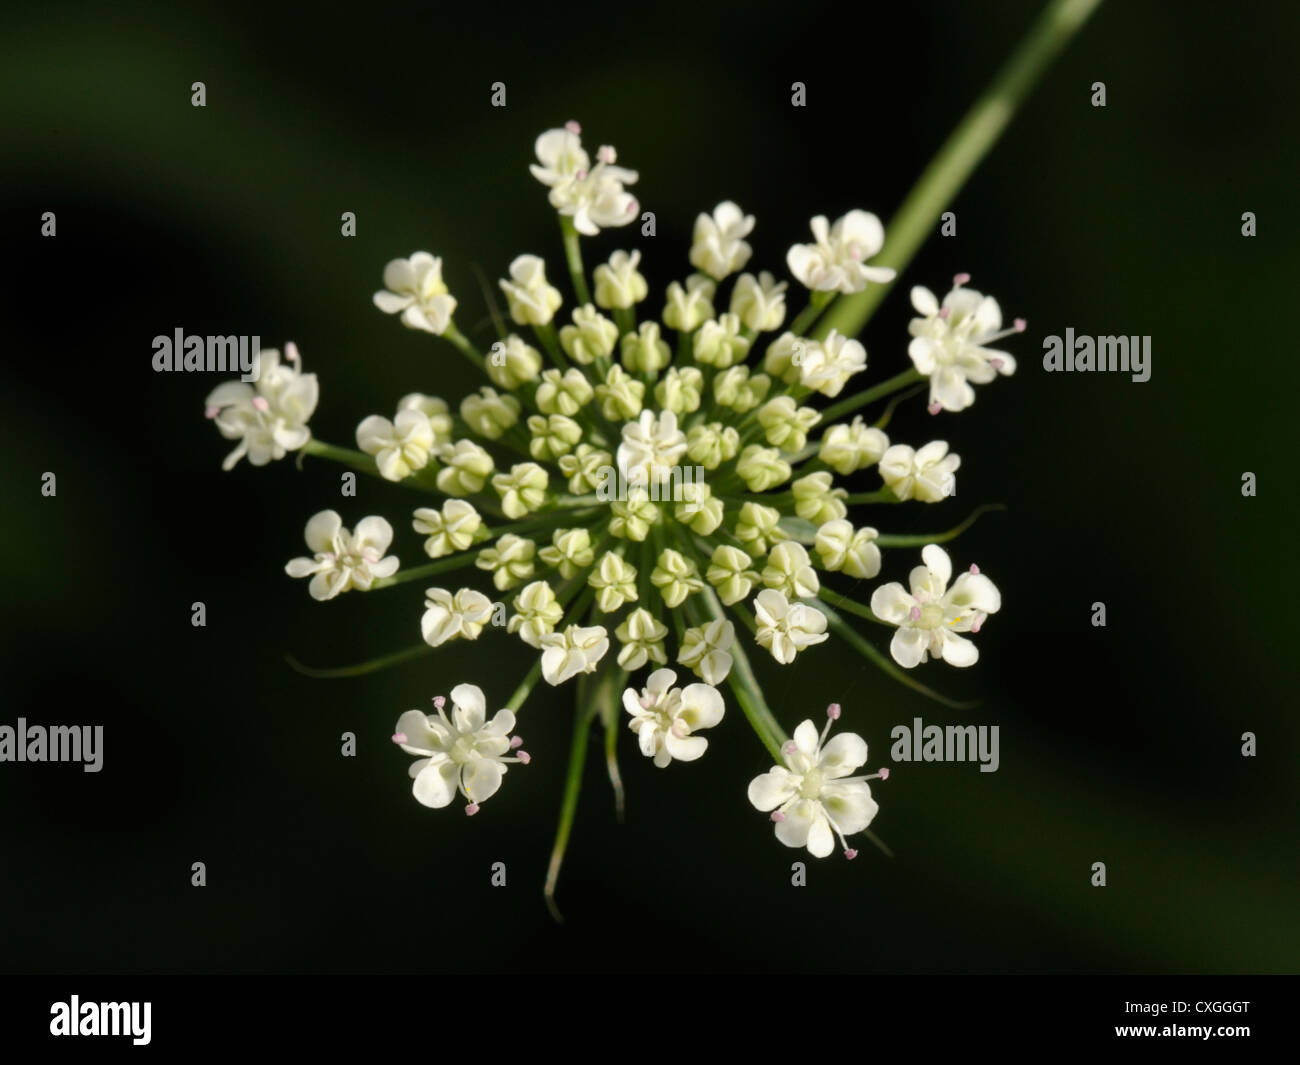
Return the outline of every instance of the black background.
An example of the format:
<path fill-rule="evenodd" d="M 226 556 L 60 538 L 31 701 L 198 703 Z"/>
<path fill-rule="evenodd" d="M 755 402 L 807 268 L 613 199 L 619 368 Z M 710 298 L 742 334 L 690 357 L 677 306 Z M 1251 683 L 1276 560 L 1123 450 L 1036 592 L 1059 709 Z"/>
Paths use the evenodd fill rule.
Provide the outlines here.
<path fill-rule="evenodd" d="M 533 759 L 475 819 L 419 807 L 388 736 L 400 712 L 467 678 L 503 701 L 528 666 L 517 642 L 491 638 L 380 676 L 326 683 L 292 673 L 285 653 L 322 666 L 357 661 L 412 644 L 420 587 L 317 604 L 281 572 L 316 509 L 388 514 L 404 560 L 419 557 L 403 491 L 371 480 L 339 507 L 336 467 L 319 461 L 220 471 L 228 446 L 201 417 L 210 376 L 153 374 L 151 337 L 173 331 L 258 334 L 268 347 L 292 338 L 322 382 L 315 435 L 348 446 L 357 421 L 416 388 L 455 399 L 479 383 L 450 347 L 399 327 L 369 304 L 387 259 L 425 248 L 441 256 L 467 332 L 488 334 L 475 266 L 493 283 L 517 253 L 538 252 L 563 276 L 554 215 L 527 170 L 536 134 L 573 117 L 642 175 L 636 192 L 659 221 L 653 241 L 613 230 L 585 246 L 588 265 L 630 242 L 642 247 L 653 298 L 684 274 L 694 215 L 729 197 L 757 216 L 752 267 L 777 271 L 812 215 L 865 207 L 887 220 L 935 149 L 1031 22 L 1037 3 L 718 7 L 370 6 L 359 12 L 59 4 L 7 15 L 0 52 L 3 225 L 12 273 L 4 389 L 3 719 L 106 725 L 106 769 L 0 764 L 0 968 L 10 971 L 467 972 L 580 970 L 1293 972 L 1296 968 L 1293 415 L 1295 11 L 1279 4 L 1104 3 L 957 200 L 958 238 L 931 238 L 864 334 L 873 382 L 905 368 L 906 284 L 942 288 L 958 269 L 1030 323 L 1017 376 L 981 391 L 974 409 L 933 421 L 913 402 L 889 431 L 916 445 L 941 432 L 964 458 L 956 500 L 889 513 L 888 531 L 942 530 L 985 500 L 1008 503 L 950 547 L 959 569 L 976 560 L 1003 590 L 1005 608 L 980 634 L 981 664 L 964 674 L 932 664 L 922 679 L 984 705 L 961 716 L 914 696 L 832 643 L 785 669 L 757 662 L 769 701 L 787 728 L 836 699 L 881 763 L 896 723 L 1000 724 L 1002 769 L 981 775 L 974 765 L 895 766 L 874 827 L 897 854 L 811 862 L 808 888 L 790 886 L 790 852 L 745 800 L 744 784 L 770 763 L 736 712 L 715 732 L 705 761 L 658 772 L 622 738 L 629 820 L 618 827 L 595 749 L 559 895 L 568 923 L 554 926 L 540 900 L 572 718 L 572 691 L 538 692 L 520 717 Z M 1152 380 L 1042 373 L 1040 340 L 1065 330 L 1153 336 Z M 883 579 L 903 579 L 913 557 L 887 553 Z M 808 108 L 789 107 L 793 80 L 808 83 Z M 339 757 L 342 731 L 358 734 L 358 757 Z M 507 862 L 508 887 L 488 886 L 493 861 Z M 357 212 L 358 236 L 339 237 L 342 211 Z M 57 212 L 58 237 L 39 237 L 44 210 Z M 191 862 L 207 863 L 208 887 L 190 887 Z M 207 108 L 190 107 L 192 81 L 207 83 Z M 45 470 L 58 473 L 58 497 L 39 496 Z M 1107 862 L 1108 886 L 1090 887 L 1092 862 Z M 488 106 L 496 80 L 508 84 L 508 107 Z M 1244 210 L 1258 214 L 1259 237 L 1241 237 Z M 193 601 L 207 603 L 208 627 L 190 627 Z M 1245 470 L 1259 476 L 1258 498 L 1240 496 Z M 1107 628 L 1088 624 L 1094 601 L 1107 603 Z M 1245 730 L 1258 734 L 1258 757 L 1240 757 Z M 1095 80 L 1107 83 L 1107 108 L 1089 105 Z"/>

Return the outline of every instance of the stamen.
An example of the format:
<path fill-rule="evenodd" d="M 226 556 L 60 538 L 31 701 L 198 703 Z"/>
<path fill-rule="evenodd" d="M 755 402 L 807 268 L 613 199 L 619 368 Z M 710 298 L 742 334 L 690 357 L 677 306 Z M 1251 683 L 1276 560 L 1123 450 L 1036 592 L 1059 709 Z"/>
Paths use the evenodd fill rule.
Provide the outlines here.
<path fill-rule="evenodd" d="M 980 630 L 985 619 L 986 619 L 987 615 L 982 613 L 977 615 L 970 631 L 977 634 Z"/>
<path fill-rule="evenodd" d="M 922 612 L 920 606 L 913 606 L 909 612 L 909 619 L 912 621 L 919 621 L 922 616 Z"/>
<path fill-rule="evenodd" d="M 521 736 L 515 735 L 510 741 L 510 749 L 516 749 L 522 746 L 523 741 Z"/>
<path fill-rule="evenodd" d="M 465 811 L 467 816 L 473 816 L 479 812 L 480 807 L 477 803 L 471 802 L 466 806 Z"/>
<path fill-rule="evenodd" d="M 213 405 L 205 406 L 205 418 L 212 419 L 216 417 L 220 412 L 220 407 Z"/>
<path fill-rule="evenodd" d="M 854 860 L 858 855 L 858 851 L 851 848 L 849 848 L 844 851 L 844 855 L 847 860 Z"/>
<path fill-rule="evenodd" d="M 1027 329 L 1027 320 L 1023 318 L 1016 318 L 1013 323 L 1014 332 L 1021 333 Z"/>
<path fill-rule="evenodd" d="M 598 149 L 597 158 L 601 163 L 612 164 L 616 162 L 616 151 L 612 146 L 604 145 Z"/>
<path fill-rule="evenodd" d="M 969 573 L 978 575 L 980 572 L 978 565 L 972 563 L 969 569 Z"/>
<path fill-rule="evenodd" d="M 405 733 L 397 732 L 391 736 L 392 742 L 399 744 L 405 744 L 408 738 Z"/>
<path fill-rule="evenodd" d="M 963 272 L 955 275 L 953 281 L 954 287 L 960 287 L 970 282 L 972 276 L 968 273 Z"/>
<path fill-rule="evenodd" d="M 937 316 L 941 319 L 947 319 L 951 313 L 950 308 L 946 306 L 942 306 L 938 312 Z"/>
<path fill-rule="evenodd" d="M 531 756 L 527 751 L 520 750 L 517 757 L 518 761 L 522 764 L 527 765 L 531 763 Z"/>
<path fill-rule="evenodd" d="M 257 410 L 264 413 L 269 411 L 269 403 L 265 397 L 260 395 L 253 398 L 252 402 L 252 406 Z"/>
<path fill-rule="evenodd" d="M 588 174 L 587 170 L 583 169 L 576 172 L 575 176 L 578 181 L 584 181 Z"/>
<path fill-rule="evenodd" d="M 779 823 L 786 821 L 786 815 L 779 810 L 777 810 L 772 812 L 770 819 L 774 822 Z"/>
<path fill-rule="evenodd" d="M 883 781 L 888 779 L 891 771 L 888 767 L 882 767 L 878 772 L 879 779 Z"/>
<path fill-rule="evenodd" d="M 626 213 L 630 215 L 635 214 L 639 208 L 638 200 L 632 199 L 628 204 Z"/>
<path fill-rule="evenodd" d="M 290 361 L 295 362 L 299 361 L 300 356 L 295 342 L 287 342 L 285 350 L 286 358 Z"/>
<path fill-rule="evenodd" d="M 782 748 L 783 753 L 790 755 L 797 753 L 798 749 L 797 744 L 791 740 L 786 743 Z"/>
<path fill-rule="evenodd" d="M 833 720 L 837 720 L 840 718 L 842 710 L 841 705 L 837 703 L 832 703 L 828 706 L 827 715 Z"/>
<path fill-rule="evenodd" d="M 654 704 L 654 697 L 648 693 L 641 696 L 639 702 L 642 708 L 648 710 L 652 708 Z"/>
<path fill-rule="evenodd" d="M 581 135 L 581 125 L 575 120 L 570 120 L 565 123 L 564 128 L 569 132 L 575 135 Z"/>
<path fill-rule="evenodd" d="M 931 416 L 938 415 L 942 409 L 942 405 L 937 401 L 933 401 L 927 405 L 927 410 Z"/>
<path fill-rule="evenodd" d="M 988 360 L 990 366 L 996 370 L 1000 370 L 1005 363 L 1003 359 L 999 357 L 993 357 Z"/>
<path fill-rule="evenodd" d="M 443 709 L 446 703 L 446 698 L 441 695 L 433 697 L 432 701 L 436 709 L 441 710 Z"/>

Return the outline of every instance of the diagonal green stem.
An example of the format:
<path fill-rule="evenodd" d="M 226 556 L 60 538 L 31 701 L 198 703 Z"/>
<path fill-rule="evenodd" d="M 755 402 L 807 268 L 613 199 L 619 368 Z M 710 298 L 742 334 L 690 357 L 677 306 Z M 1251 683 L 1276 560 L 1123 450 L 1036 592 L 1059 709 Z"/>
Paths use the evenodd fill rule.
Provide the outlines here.
<path fill-rule="evenodd" d="M 950 135 L 888 225 L 886 244 L 871 265 L 893 267 L 901 273 L 959 190 L 1001 134 L 1047 67 L 1099 4 L 1101 0 L 1052 0 L 983 94 Z M 864 291 L 838 299 L 812 332 L 816 338 L 824 338 L 832 328 L 849 337 L 859 333 L 889 289 L 888 285 L 869 285 Z"/>
<path fill-rule="evenodd" d="M 307 667 L 291 655 L 286 655 L 287 662 L 295 671 L 307 676 L 319 679 L 331 679 L 361 676 L 395 666 L 430 653 L 434 650 L 430 645 L 422 644 L 351 666 L 325 668 Z"/>
<path fill-rule="evenodd" d="M 932 543 L 944 543 L 955 538 L 976 522 L 981 515 L 987 512 L 1006 510 L 1005 504 L 986 504 L 978 507 L 963 521 L 945 532 L 931 534 L 893 535 L 886 534 L 877 537 L 876 543 L 882 547 L 923 547 Z"/>
<path fill-rule="evenodd" d="M 586 757 L 589 733 L 593 712 L 580 696 L 584 686 L 580 681 L 579 687 L 580 695 L 574 710 L 574 725 L 561 808 L 544 887 L 545 902 L 556 923 L 563 923 L 564 919 L 555 901 L 555 896 L 558 879 L 576 815 Z"/>
<path fill-rule="evenodd" d="M 591 299 L 586 280 L 582 261 L 579 236 L 570 217 L 560 214 L 560 221 L 566 260 L 578 305 L 582 306 L 591 303 Z"/>

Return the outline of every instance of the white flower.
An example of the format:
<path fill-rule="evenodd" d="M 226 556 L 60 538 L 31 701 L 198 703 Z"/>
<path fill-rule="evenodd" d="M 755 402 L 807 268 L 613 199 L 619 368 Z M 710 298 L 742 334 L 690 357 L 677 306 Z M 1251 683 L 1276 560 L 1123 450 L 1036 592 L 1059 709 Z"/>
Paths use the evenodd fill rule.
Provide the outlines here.
<path fill-rule="evenodd" d="M 671 410 L 661 411 L 658 415 L 648 410 L 642 410 L 637 421 L 625 423 L 622 430 L 622 441 L 617 452 L 617 461 L 620 474 L 629 485 L 640 485 L 644 487 L 665 482 L 686 451 L 687 443 L 685 434 L 678 428 L 677 417 Z"/>
<path fill-rule="evenodd" d="M 320 394 L 316 374 L 303 374 L 296 345 L 288 343 L 285 350 L 287 365 L 279 364 L 279 352 L 274 349 L 260 350 L 259 375 L 256 382 L 231 381 L 218 385 L 205 400 L 206 416 L 213 421 L 224 438 L 241 442 L 222 462 L 223 470 L 231 470 L 245 454 L 251 465 L 261 466 L 284 457 L 287 452 L 301 448 L 312 437 L 306 423 L 314 412 Z"/>
<path fill-rule="evenodd" d="M 865 262 L 880 250 L 884 241 L 883 228 L 876 215 L 854 209 L 829 227 L 825 215 L 812 218 L 811 225 L 816 243 L 791 247 L 787 255 L 787 264 L 791 272 L 803 285 L 812 290 L 851 293 L 862 291 L 869 282 L 889 282 L 895 277 L 893 268 L 866 266 Z"/>
<path fill-rule="evenodd" d="M 482 593 L 469 588 L 462 588 L 454 595 L 444 588 L 431 588 L 426 591 L 426 608 L 421 625 L 423 638 L 430 646 L 437 647 L 450 640 L 461 638 L 472 640 L 477 638 L 492 616 L 492 602 Z"/>
<path fill-rule="evenodd" d="M 442 265 L 441 259 L 426 252 L 416 252 L 408 259 L 399 258 L 390 261 L 385 267 L 383 277 L 386 291 L 375 292 L 373 299 L 376 306 L 387 314 L 401 313 L 401 321 L 408 327 L 442 335 L 446 329 L 457 305 L 455 298 L 450 295 L 441 275 Z"/>
<path fill-rule="evenodd" d="M 461 439 L 452 444 L 442 445 L 438 456 L 444 465 L 437 475 L 436 483 L 439 490 L 448 495 L 459 496 L 473 494 L 481 491 L 494 468 L 492 457 L 486 450 L 468 439 Z"/>
<path fill-rule="evenodd" d="M 539 508 L 545 501 L 549 478 L 545 468 L 535 463 L 527 462 L 513 465 L 508 473 L 498 473 L 492 479 L 493 486 L 501 498 L 502 511 L 508 518 L 517 519 Z"/>
<path fill-rule="evenodd" d="M 828 637 L 826 633 L 827 621 L 825 614 L 810 605 L 796 602 L 792 604 L 784 593 L 768 587 L 760 592 L 754 600 L 755 614 L 758 625 L 756 638 L 759 645 L 769 650 L 775 660 L 782 664 L 790 664 L 800 650 L 825 641 Z"/>
<path fill-rule="evenodd" d="M 358 447 L 367 454 L 373 456 L 381 476 L 391 481 L 399 481 L 428 465 L 431 452 L 436 446 L 435 434 L 427 416 L 416 407 L 398 410 L 393 421 L 378 415 L 367 416 L 357 427 L 356 436 Z"/>
<path fill-rule="evenodd" d="M 689 258 L 693 266 L 720 281 L 730 274 L 744 267 L 750 258 L 752 249 L 744 239 L 754 228 L 755 220 L 752 215 L 745 215 L 735 203 L 727 201 L 716 206 L 712 215 L 701 213 L 696 219 Z"/>
<path fill-rule="evenodd" d="M 427 536 L 424 547 L 430 558 L 437 558 L 467 549 L 481 535 L 482 519 L 473 505 L 467 501 L 459 499 L 449 499 L 440 511 L 432 508 L 418 508 L 414 513 L 413 527 L 415 531 Z"/>
<path fill-rule="evenodd" d="M 886 484 L 900 500 L 915 499 L 926 502 L 937 502 L 955 493 L 955 472 L 961 465 L 960 455 L 948 453 L 948 444 L 944 441 L 934 441 L 915 451 L 910 446 L 899 444 L 891 446 L 880 459 L 879 471 Z"/>
<path fill-rule="evenodd" d="M 663 647 L 663 641 L 669 630 L 645 608 L 638 608 L 630 613 L 621 626 L 614 633 L 623 645 L 618 656 L 618 665 L 629 672 L 638 670 L 651 661 L 662 666 L 666 661 L 666 654 Z"/>
<path fill-rule="evenodd" d="M 866 426 L 861 416 L 855 416 L 851 424 L 837 423 L 828 429 L 821 441 L 818 458 L 840 474 L 846 476 L 858 470 L 877 463 L 889 446 L 889 439 L 881 429 Z"/>
<path fill-rule="evenodd" d="M 755 560 L 740 548 L 728 545 L 719 545 L 714 550 L 709 568 L 706 573 L 706 579 L 716 589 L 723 604 L 729 606 L 745 598 L 759 579 L 758 572 L 748 568 Z"/>
<path fill-rule="evenodd" d="M 648 296 L 648 285 L 645 279 L 637 270 L 641 256 L 639 249 L 628 252 L 620 250 L 612 253 L 607 264 L 599 264 L 593 272 L 595 304 L 604 309 L 628 309 Z"/>
<path fill-rule="evenodd" d="M 956 412 L 967 408 L 974 402 L 975 394 L 970 384 L 988 384 L 999 374 L 1012 375 L 1016 368 L 1015 359 L 1008 353 L 987 346 L 993 342 L 1024 329 L 1024 322 L 1018 319 L 1012 329 L 1003 331 L 1000 307 L 995 299 L 963 287 L 969 276 L 962 274 L 955 279 L 954 286 L 940 305 L 931 291 L 918 285 L 911 290 L 911 302 L 921 317 L 910 320 L 909 332 L 913 337 L 907 350 L 917 371 L 930 378 L 930 409 L 934 414 L 940 409 Z"/>
<path fill-rule="evenodd" d="M 570 624 L 563 632 L 548 633 L 540 638 L 542 676 L 550 685 L 557 686 L 580 673 L 593 673 L 609 648 L 608 632 L 603 626 L 584 627 Z"/>
<path fill-rule="evenodd" d="M 749 273 L 742 274 L 737 280 L 731 296 L 730 311 L 739 317 L 746 327 L 756 332 L 776 330 L 782 324 L 785 314 L 784 293 L 788 286 L 786 282 L 776 282 L 774 277 L 769 271 L 762 271 L 757 278 Z"/>
<path fill-rule="evenodd" d="M 735 640 L 735 630 L 732 621 L 719 618 L 703 626 L 690 628 L 685 631 L 677 659 L 678 663 L 692 669 L 702 680 L 711 685 L 720 685 L 729 674 L 733 663 L 733 656 L 728 652 Z"/>
<path fill-rule="evenodd" d="M 548 324 L 562 303 L 562 297 L 558 290 L 547 282 L 545 274 L 545 261 L 538 256 L 525 254 L 517 257 L 511 262 L 509 269 L 511 280 L 500 280 L 499 285 L 506 295 L 511 316 L 516 324 L 539 326 Z"/>
<path fill-rule="evenodd" d="M 435 444 L 440 445 L 451 441 L 454 422 L 447 403 L 442 398 L 418 393 L 408 393 L 398 402 L 397 410 L 414 409 L 423 413 L 428 419 L 434 435 Z"/>
<path fill-rule="evenodd" d="M 707 740 L 692 733 L 718 724 L 723 718 L 725 709 L 722 696 L 714 686 L 694 682 L 682 689 L 672 687 L 677 675 L 670 669 L 660 669 L 651 673 L 639 699 L 634 688 L 624 689 L 623 705 L 631 717 L 629 727 L 637 733 L 640 750 L 660 768 L 666 767 L 672 760 L 693 761 L 703 756 L 708 745 Z"/>
<path fill-rule="evenodd" d="M 622 226 L 634 220 L 638 207 L 636 199 L 625 191 L 623 186 L 633 184 L 639 179 L 635 171 L 615 166 L 616 152 L 611 146 L 602 146 L 597 153 L 598 164 L 593 168 L 581 142 L 575 123 L 570 123 L 568 128 L 549 130 L 537 139 L 535 149 L 540 164 L 530 165 L 530 170 L 539 181 L 550 187 L 549 202 L 562 214 L 573 218 L 574 228 L 583 235 L 594 236 L 603 228 Z"/>
<path fill-rule="evenodd" d="M 613 551 L 607 551 L 588 577 L 588 585 L 596 590 L 596 603 L 604 613 L 614 613 L 626 603 L 636 602 L 637 597 L 637 569 Z"/>
<path fill-rule="evenodd" d="M 515 598 L 513 604 L 517 613 L 510 618 L 507 628 L 508 633 L 518 633 L 523 642 L 535 648 L 541 648 L 541 638 L 552 632 L 563 616 L 563 609 L 547 581 L 537 580 L 525 586 Z"/>
<path fill-rule="evenodd" d="M 493 584 L 498 590 L 505 591 L 532 577 L 534 572 L 535 541 L 510 533 L 501 536 L 493 546 L 480 550 L 475 563 L 477 568 L 493 573 Z"/>
<path fill-rule="evenodd" d="M 315 514 L 305 527 L 305 540 L 314 558 L 294 558 L 285 567 L 286 574 L 296 578 L 312 576 L 308 594 L 323 602 L 351 589 L 368 590 L 375 579 L 390 577 L 400 568 L 397 556 L 383 557 L 393 538 L 393 529 L 383 517 L 367 516 L 357 525 L 355 535 L 341 525 L 340 515 L 331 509 Z"/>
<path fill-rule="evenodd" d="M 680 332 L 691 332 L 714 314 L 712 300 L 717 284 L 705 274 L 695 273 L 688 277 L 684 286 L 678 282 L 672 282 L 667 289 L 667 302 L 662 315 L 664 324 Z"/>
<path fill-rule="evenodd" d="M 881 566 L 881 554 L 876 542 L 878 531 L 868 526 L 855 531 L 850 522 L 842 518 L 827 521 L 818 528 L 815 539 L 815 549 L 825 569 L 832 572 L 843 571 L 847 576 L 857 579 L 871 578 L 879 573 Z"/>
<path fill-rule="evenodd" d="M 767 564 L 761 575 L 764 584 L 771 589 L 775 589 L 790 599 L 810 599 L 816 597 L 820 587 L 819 580 L 811 564 L 807 550 L 801 544 L 787 540 L 774 546 L 768 556 Z"/>
<path fill-rule="evenodd" d="M 923 565 L 914 568 L 909 575 L 910 594 L 896 581 L 874 590 L 870 603 L 872 612 L 883 621 L 899 627 L 890 644 L 891 655 L 899 665 L 909 669 L 926 661 L 931 654 L 959 668 L 973 665 L 979 658 L 975 644 L 958 633 L 978 632 L 989 614 L 996 613 L 1001 607 L 1000 591 L 973 565 L 948 588 L 952 564 L 947 553 L 937 545 L 929 544 L 922 551 Z"/>
<path fill-rule="evenodd" d="M 869 748 L 859 735 L 845 732 L 825 742 L 833 720 L 839 717 L 839 706 L 833 703 L 820 738 L 812 720 L 805 720 L 795 729 L 794 736 L 782 749 L 785 766 L 777 766 L 750 781 L 748 798 L 758 811 L 772 811 L 776 837 L 789 848 L 806 847 L 813 857 L 826 857 L 834 850 L 834 836 L 838 834 L 847 858 L 856 858 L 857 851 L 849 847 L 845 836 L 867 829 L 879 810 L 871 794 L 869 780 L 887 778 L 887 769 L 878 774 L 855 777 L 851 774 L 866 762 Z"/>
<path fill-rule="evenodd" d="M 572 311 L 573 324 L 562 327 L 559 334 L 561 344 L 565 352 L 576 362 L 587 366 L 596 359 L 609 356 L 619 337 L 619 331 L 617 325 L 600 314 L 594 305 L 589 303 Z"/>
<path fill-rule="evenodd" d="M 458 791 L 467 799 L 466 813 L 472 815 L 478 812 L 480 804 L 497 792 L 509 764 L 527 764 L 531 758 L 521 749 L 516 757 L 507 757 L 507 752 L 518 747 L 520 739 L 508 737 L 515 726 L 515 714 L 509 709 L 499 710 L 490 722 L 486 721 L 485 698 L 481 688 L 462 683 L 451 690 L 453 712 L 450 720 L 444 711 L 445 699 L 438 697 L 433 700 L 437 713 L 435 717 L 416 710 L 407 711 L 399 718 L 393 739 L 405 752 L 420 757 L 410 766 L 409 773 L 414 780 L 413 794 L 421 804 L 433 808 L 443 808 L 450 804 Z"/>
<path fill-rule="evenodd" d="M 866 369 L 867 355 L 864 346 L 856 340 L 844 337 L 833 329 L 823 342 L 809 344 L 798 362 L 799 380 L 804 387 L 817 391 L 828 397 L 838 396 L 851 376 Z"/>

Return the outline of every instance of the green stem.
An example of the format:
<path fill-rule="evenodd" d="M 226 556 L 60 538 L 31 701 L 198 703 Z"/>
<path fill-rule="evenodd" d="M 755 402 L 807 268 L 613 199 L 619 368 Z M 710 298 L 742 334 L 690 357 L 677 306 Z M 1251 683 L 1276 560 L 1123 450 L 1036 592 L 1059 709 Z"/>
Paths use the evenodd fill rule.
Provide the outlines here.
<path fill-rule="evenodd" d="M 902 501 L 888 488 L 883 488 L 877 491 L 873 492 L 851 494 L 843 498 L 843 502 L 848 505 L 855 505 L 881 503 L 898 503 Z"/>
<path fill-rule="evenodd" d="M 564 919 L 555 901 L 556 886 L 575 819 L 585 763 L 592 712 L 580 697 L 574 711 L 574 726 L 559 818 L 544 888 L 544 897 L 549 910 L 556 923 L 563 923 Z"/>
<path fill-rule="evenodd" d="M 835 293 L 820 291 L 813 291 L 810 295 L 810 301 L 807 307 L 791 322 L 789 329 L 797 337 L 801 337 L 817 318 L 830 302 Z"/>
<path fill-rule="evenodd" d="M 564 249 L 569 272 L 579 307 L 591 303 L 591 298 L 587 285 L 582 261 L 579 236 L 570 217 L 564 215 L 560 215 Z"/>
<path fill-rule="evenodd" d="M 819 598 L 837 608 L 864 619 L 883 625 L 888 625 L 888 623 L 877 617 L 870 608 L 844 597 L 825 586 L 820 586 L 818 593 Z"/>
<path fill-rule="evenodd" d="M 374 458 L 360 451 L 336 446 L 313 437 L 300 449 L 303 454 L 324 458 L 351 467 L 375 477 L 381 477 Z"/>
<path fill-rule="evenodd" d="M 399 571 L 392 576 L 373 580 L 370 590 L 377 590 L 416 580 L 420 580 L 473 565 L 476 560 L 478 552 L 471 549 L 428 564 Z"/>
<path fill-rule="evenodd" d="M 843 620 L 833 607 L 828 604 L 821 608 L 832 631 L 894 680 L 952 709 L 966 710 L 977 706 L 978 702 L 965 702 L 954 700 L 937 692 L 913 678 L 887 656 L 863 637 Z"/>
<path fill-rule="evenodd" d="M 1002 504 L 986 504 L 975 509 L 969 516 L 956 526 L 944 532 L 932 534 L 898 535 L 882 535 L 877 538 L 877 544 L 882 547 L 923 547 L 932 543 L 942 543 L 952 540 L 974 524 L 982 514 L 992 511 L 1001 511 L 1007 508 Z"/>
<path fill-rule="evenodd" d="M 519 711 L 539 679 L 541 675 L 541 659 L 539 654 L 525 677 L 506 704 L 506 708 L 514 712 Z"/>
<path fill-rule="evenodd" d="M 844 416 L 892 393 L 922 380 L 923 376 L 913 368 L 902 372 L 872 388 L 852 396 L 822 411 L 822 424 L 829 425 L 839 420 Z"/>
<path fill-rule="evenodd" d="M 1048 65 L 1093 12 L 1101 0 L 1052 0 L 983 94 L 944 143 L 886 229 L 886 244 L 871 265 L 892 267 L 901 272 L 905 268 L 938 219 L 987 152 L 993 146 Z M 824 338 L 832 328 L 849 337 L 859 333 L 887 291 L 888 285 L 870 285 L 862 292 L 840 298 L 814 329 L 814 337 Z"/>
<path fill-rule="evenodd" d="M 732 667 L 727 679 L 749 723 L 777 764 L 783 764 L 781 748 L 788 738 L 766 703 L 741 641 L 736 640 L 730 649 L 733 659 Z M 725 613 L 713 589 L 707 586 L 701 594 L 710 613 L 716 619 L 724 619 Z M 748 620 L 741 611 L 742 620 Z"/>
<path fill-rule="evenodd" d="M 475 366 L 481 371 L 486 373 L 486 364 L 483 356 L 459 330 L 453 322 L 449 322 L 442 336 L 460 350 L 463 355 Z"/>
<path fill-rule="evenodd" d="M 351 666 L 327 668 L 319 668 L 306 666 L 290 655 L 286 655 L 287 662 L 295 671 L 310 677 L 322 679 L 331 679 L 361 676 L 395 666 L 433 652 L 434 648 L 425 643 Z"/>

